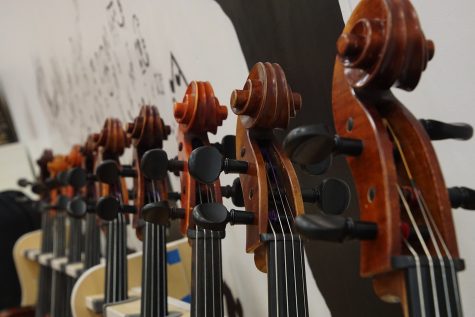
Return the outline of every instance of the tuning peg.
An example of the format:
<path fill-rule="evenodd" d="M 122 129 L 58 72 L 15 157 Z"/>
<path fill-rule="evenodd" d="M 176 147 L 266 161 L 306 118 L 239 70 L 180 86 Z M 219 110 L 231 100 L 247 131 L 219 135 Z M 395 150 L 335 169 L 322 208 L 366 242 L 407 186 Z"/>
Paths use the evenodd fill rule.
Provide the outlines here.
<path fill-rule="evenodd" d="M 34 186 L 32 185 L 36 184 L 24 178 L 19 178 L 17 182 L 18 186 L 23 187 Z"/>
<path fill-rule="evenodd" d="M 143 156 L 141 162 L 141 169 L 144 175 L 148 178 L 152 180 L 160 180 L 164 179 L 167 175 L 167 171 L 176 172 L 183 171 L 184 167 L 184 162 L 176 159 L 169 160 L 166 152 L 161 149 L 154 149 L 146 152 Z"/>
<path fill-rule="evenodd" d="M 67 172 L 65 171 L 61 171 L 56 175 L 56 179 L 58 183 L 59 186 L 66 186 L 68 185 Z"/>
<path fill-rule="evenodd" d="M 58 195 L 56 203 L 52 205 L 44 205 L 43 208 L 46 209 L 51 209 L 60 211 L 67 210 L 68 205 L 69 201 L 69 198 L 63 195 Z"/>
<path fill-rule="evenodd" d="M 177 201 L 181 199 L 181 193 L 179 192 L 168 192 L 168 200 L 173 201 Z"/>
<path fill-rule="evenodd" d="M 88 206 L 86 202 L 82 197 L 78 196 L 77 196 L 70 200 L 67 206 L 67 211 L 69 215 L 75 218 L 81 218 L 85 215 L 88 210 Z"/>
<path fill-rule="evenodd" d="M 37 182 L 31 182 L 24 178 L 22 178 L 17 181 L 18 186 L 23 187 L 31 186 L 31 191 L 34 193 L 39 195 L 44 193 L 47 190 L 45 186 Z"/>
<path fill-rule="evenodd" d="M 146 204 L 142 209 L 142 216 L 145 221 L 159 225 L 168 225 L 171 218 L 172 219 L 183 219 L 185 216 L 185 209 L 182 208 L 170 207 L 166 201 L 161 201 L 157 202 Z"/>
<path fill-rule="evenodd" d="M 465 187 L 453 187 L 448 189 L 449 196 L 452 208 L 461 208 L 469 210 L 475 210 L 475 190 Z"/>
<path fill-rule="evenodd" d="M 428 134 L 431 140 L 443 140 L 448 139 L 465 140 L 469 140 L 473 135 L 473 128 L 469 124 L 461 123 L 445 123 L 440 121 L 425 119 L 419 119 L 422 125 Z"/>
<path fill-rule="evenodd" d="M 233 182 L 232 186 L 227 185 L 221 187 L 221 192 L 222 196 L 227 198 L 231 198 L 234 205 L 238 207 L 244 207 L 244 202 L 242 189 L 240 179 L 236 178 Z"/>
<path fill-rule="evenodd" d="M 60 187 L 61 185 L 57 178 L 49 178 L 45 180 L 44 185 L 48 190 L 51 190 Z"/>
<path fill-rule="evenodd" d="M 294 128 L 286 137 L 283 144 L 285 150 L 293 162 L 304 165 L 315 164 L 323 161 L 331 155 L 335 155 L 342 154 L 352 156 L 356 156 L 360 155 L 363 149 L 363 144 L 361 140 L 346 138 L 330 134 L 327 128 L 323 124 L 318 124 Z"/>
<path fill-rule="evenodd" d="M 301 234 L 311 239 L 335 242 L 341 242 L 352 239 L 367 240 L 375 239 L 378 231 L 376 223 L 356 221 L 350 218 L 345 218 L 340 216 L 312 214 L 313 215 L 303 215 L 296 218 L 296 227 Z"/>
<path fill-rule="evenodd" d="M 98 165 L 96 169 L 95 176 L 96 174 L 98 181 L 109 184 L 114 184 L 118 182 L 120 176 L 125 177 L 136 177 L 137 173 L 133 167 L 129 165 L 124 165 L 120 166 L 117 161 L 111 160 L 105 160 Z"/>
<path fill-rule="evenodd" d="M 76 190 L 81 188 L 85 186 L 87 182 L 87 174 L 85 170 L 79 167 L 75 167 L 68 170 L 66 174 L 66 182 Z"/>
<path fill-rule="evenodd" d="M 136 209 L 135 206 L 127 205 L 121 205 L 118 199 L 112 196 L 106 196 L 100 198 L 97 203 L 96 207 L 96 211 L 99 216 L 104 220 L 109 221 L 114 220 L 117 216 L 119 212 L 124 213 L 136 213 Z"/>
<path fill-rule="evenodd" d="M 243 211 L 232 209 L 228 212 L 228 211 L 224 205 L 219 203 L 204 203 L 198 205 L 194 207 L 192 214 L 193 214 L 193 218 L 197 225 L 203 228 L 218 231 L 224 231 L 228 222 L 232 225 L 237 224 L 250 224 L 254 223 L 255 216 L 254 212 Z"/>
<path fill-rule="evenodd" d="M 301 192 L 303 201 L 309 203 L 316 203 L 323 212 L 335 215 L 340 214 L 348 208 L 351 196 L 349 187 L 347 183 L 341 180 L 334 178 L 326 178 L 317 188 L 303 189 Z"/>
<path fill-rule="evenodd" d="M 231 159 L 235 159 L 236 157 L 236 145 L 235 147 L 236 140 L 235 142 L 236 138 L 234 135 L 228 135 L 224 136 L 221 142 L 222 143 L 214 143 L 213 146 L 215 146 L 223 155 L 223 156 Z"/>
<path fill-rule="evenodd" d="M 248 169 L 249 165 L 247 161 L 243 161 L 225 158 L 222 155 L 217 149 L 211 146 L 202 146 L 192 151 L 188 161 L 188 168 L 191 175 L 199 181 L 206 184 L 210 184 L 217 180 L 221 172 L 230 173 L 246 173 Z"/>

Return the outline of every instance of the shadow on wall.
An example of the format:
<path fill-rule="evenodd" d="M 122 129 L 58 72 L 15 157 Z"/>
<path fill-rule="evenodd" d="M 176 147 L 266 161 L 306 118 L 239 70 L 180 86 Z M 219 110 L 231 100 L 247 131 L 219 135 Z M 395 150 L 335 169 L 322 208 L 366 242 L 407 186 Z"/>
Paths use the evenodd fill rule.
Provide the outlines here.
<path fill-rule="evenodd" d="M 11 143 L 18 142 L 18 140 L 16 132 L 6 99 L 1 84 L 0 86 L 0 145 Z"/>

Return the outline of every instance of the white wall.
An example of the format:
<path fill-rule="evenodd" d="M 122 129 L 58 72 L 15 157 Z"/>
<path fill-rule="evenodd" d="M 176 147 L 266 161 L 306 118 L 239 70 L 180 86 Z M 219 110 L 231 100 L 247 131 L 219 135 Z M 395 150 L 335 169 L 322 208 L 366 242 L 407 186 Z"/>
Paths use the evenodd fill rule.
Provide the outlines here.
<path fill-rule="evenodd" d="M 172 126 L 172 135 L 164 146 L 171 158 L 178 152 L 173 132 L 177 126 L 172 114 L 172 100 L 182 98 L 186 84 L 182 84 L 174 93 L 168 83 L 178 68 L 172 65 L 171 54 L 175 57 L 187 80 L 206 80 L 212 83 L 217 97 L 224 106 L 228 104 L 231 91 L 244 85 L 248 70 L 233 26 L 216 2 L 210 0 L 196 1 L 172 0 L 150 1 L 95 0 L 83 1 L 45 0 L 41 1 L 21 0 L 3 0 L 0 16 L 0 84 L 5 92 L 20 139 L 30 149 L 33 158 L 39 156 L 43 148 L 51 147 L 58 153 L 66 153 L 74 143 L 83 143 L 88 133 L 99 131 L 105 118 L 113 115 L 125 122 L 137 116 L 141 103 L 155 104 L 166 123 Z M 267 316 L 267 284 L 266 275 L 256 270 L 252 255 L 245 253 L 245 234 L 242 227 L 228 230 L 223 246 L 224 277 L 242 303 L 245 316 Z M 308 295 L 312 300 L 309 306 L 311 316 L 329 316 L 328 310 L 311 274 L 307 274 Z M 228 118 L 212 141 L 220 141 L 223 135 L 235 133 L 235 117 L 230 110 Z M 231 184 L 233 177 L 224 178 L 223 184 Z M 130 162 L 130 155 L 124 158 L 124 162 Z M 173 187 L 178 188 L 176 179 Z"/>
<path fill-rule="evenodd" d="M 0 191 L 9 190 L 25 190 L 16 184 L 19 178 L 25 178 L 29 180 L 33 180 L 33 173 L 30 162 L 29 162 L 26 149 L 21 143 L 10 143 L 12 144 L 0 145 L 0 164 L 1 168 L 0 185 Z M 30 194 L 32 192 L 25 191 Z"/>
<path fill-rule="evenodd" d="M 422 28 L 427 38 L 432 39 L 436 48 L 434 57 L 423 74 L 419 86 L 412 92 L 395 91 L 400 100 L 419 118 L 429 118 L 449 122 L 465 122 L 475 126 L 475 95 L 474 91 L 475 83 L 475 60 L 472 55 L 475 50 L 475 21 L 472 16 L 475 11 L 475 2 L 469 0 L 447 1 L 438 0 L 434 1 L 414 0 L 413 4 L 419 16 Z M 433 142 L 448 186 L 464 186 L 475 188 L 475 170 L 471 164 L 475 157 L 475 139 L 466 142 L 452 141 L 445 141 Z M 474 211 L 454 210 L 454 215 L 458 241 L 460 252 L 466 263 L 466 270 L 459 275 L 463 305 L 465 314 L 469 317 L 475 310 L 475 302 L 472 295 L 475 290 L 475 215 Z M 339 0 L 345 21 L 358 2 L 353 0 Z"/>

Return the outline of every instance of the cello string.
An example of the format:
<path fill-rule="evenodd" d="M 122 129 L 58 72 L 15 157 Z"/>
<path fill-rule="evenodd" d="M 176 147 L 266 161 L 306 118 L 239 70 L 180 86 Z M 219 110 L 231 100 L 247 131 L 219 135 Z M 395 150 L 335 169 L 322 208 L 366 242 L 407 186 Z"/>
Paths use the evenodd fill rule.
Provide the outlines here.
<path fill-rule="evenodd" d="M 448 316 L 452 316 L 449 296 L 447 276 L 445 270 L 445 263 L 443 257 L 436 239 L 433 232 L 433 228 L 436 227 L 434 222 L 434 226 L 429 222 L 428 216 L 429 212 L 423 205 L 421 201 L 422 195 L 419 195 L 419 191 L 410 169 L 403 150 L 398 138 L 397 137 L 388 121 L 384 120 L 383 122 L 389 132 L 398 151 L 400 157 L 403 163 L 404 168 L 409 179 L 411 187 L 414 193 L 425 224 L 426 224 L 432 244 L 436 253 L 438 262 L 439 262 L 441 269 L 442 279 L 445 299 Z M 432 257 L 428 255 L 430 258 L 430 265 L 432 262 Z M 435 280 L 430 282 L 435 284 Z M 438 297 L 439 296 L 434 297 L 438 300 Z M 434 280 L 435 278 L 435 271 L 434 273 Z M 434 294 L 438 295 L 437 293 Z"/>
<path fill-rule="evenodd" d="M 266 169 L 266 174 L 268 186 L 269 187 L 274 206 L 276 209 L 275 211 L 277 215 L 283 238 L 284 254 L 284 260 L 285 284 L 286 302 L 287 316 L 291 316 L 289 314 L 289 303 L 287 293 L 288 295 L 288 287 L 287 266 L 286 245 L 285 233 L 282 222 L 280 218 L 280 214 L 275 197 L 270 179 Z M 275 237 L 275 246 L 277 246 L 277 240 Z M 276 269 L 276 280 L 277 278 L 278 272 Z M 278 258 L 277 255 L 277 247 L 276 250 L 276 258 Z M 266 167 L 268 163 L 266 161 Z M 278 300 L 278 296 L 276 299 Z"/>
<path fill-rule="evenodd" d="M 438 258 L 440 264 L 442 276 L 443 276 L 442 283 L 443 281 L 445 299 L 446 303 L 447 315 L 450 317 L 452 316 L 451 306 L 449 297 L 448 284 L 445 268 L 445 263 L 437 241 L 435 237 L 433 232 L 432 227 L 429 223 L 428 214 L 427 210 L 424 207 L 419 196 L 417 188 L 413 182 L 413 189 L 416 195 L 419 206 L 425 222 L 430 225 L 426 228 L 428 228 L 429 234 Z"/>
<path fill-rule="evenodd" d="M 265 151 L 265 155 L 270 165 L 274 181 L 275 182 L 278 195 L 282 204 L 282 207 L 284 211 L 285 217 L 290 234 L 291 238 L 291 245 L 293 261 L 293 265 L 291 264 L 293 268 L 294 280 L 294 288 L 296 299 L 295 304 L 297 315 L 299 315 L 298 304 L 297 279 L 296 268 L 295 266 L 296 260 L 295 252 L 294 235 L 292 228 L 291 223 L 288 217 L 288 213 L 290 214 L 293 221 L 295 220 L 286 194 L 282 195 L 280 188 L 278 185 L 278 181 L 276 172 L 272 163 L 269 156 L 271 156 Z M 284 196 L 287 203 L 288 211 L 286 208 L 284 202 Z M 300 237 L 298 237 L 299 242 L 301 243 Z M 273 191 L 272 187 L 270 191 Z M 303 267 L 300 268 L 303 270 Z"/>
<path fill-rule="evenodd" d="M 212 308 L 213 313 L 213 317 L 215 316 L 216 309 L 215 296 L 215 282 L 214 284 L 215 278 L 215 274 L 214 269 L 215 271 L 214 264 L 215 264 L 214 257 L 214 231 L 210 229 L 211 235 L 211 257 L 212 261 L 211 262 L 211 278 L 212 284 L 211 282 L 212 288 L 212 298 L 213 310 Z M 211 188 L 212 185 L 204 185 L 207 190 L 208 202 L 214 203 L 214 199 Z"/>
<path fill-rule="evenodd" d="M 422 275 L 421 268 L 420 259 L 417 253 L 406 238 L 403 237 L 403 241 L 413 256 L 415 260 L 416 266 L 416 274 L 420 305 L 421 309 L 421 317 L 425 317 L 426 314 L 425 309 L 425 303 L 424 290 L 422 284 Z"/>
<path fill-rule="evenodd" d="M 447 257 L 449 261 L 450 269 L 452 277 L 452 284 L 456 301 L 457 316 L 463 316 L 459 291 L 457 283 L 457 279 L 454 261 L 452 256 L 439 230 L 435 223 L 435 221 L 431 213 L 428 213 L 429 219 L 433 225 L 437 236 Z M 426 205 L 425 199 L 420 194 L 421 202 L 426 210 L 428 210 L 427 203 Z"/>
<path fill-rule="evenodd" d="M 397 187 L 400 199 L 402 202 L 405 210 L 408 216 L 420 243 L 423 250 L 427 257 L 429 265 L 430 278 L 433 296 L 434 298 L 434 304 L 435 316 L 440 316 L 438 300 L 437 288 L 435 284 L 435 275 L 433 261 L 428 247 L 423 238 L 418 225 L 411 210 L 409 205 L 404 196 L 398 184 Z"/>
<path fill-rule="evenodd" d="M 195 317 L 198 317 L 198 302 L 199 304 L 198 297 L 198 283 L 197 283 L 199 271 L 198 273 L 198 259 L 199 247 L 198 243 L 199 237 L 198 232 L 199 234 L 199 228 L 196 224 L 195 226 L 195 232 L 196 253 L 195 251 L 196 256 L 195 260 L 196 264 L 195 271 L 195 280 L 194 278 L 195 286 L 196 298 L 195 303 L 195 307 L 196 313 Z M 200 189 L 198 185 L 197 187 L 199 196 L 199 201 L 200 205 L 203 201 L 202 198 L 202 194 Z M 204 311 L 206 316 L 206 290 L 205 292 L 205 297 L 204 299 L 205 309 Z M 205 239 L 206 233 L 204 229 L 203 232 L 203 240 Z M 205 269 L 203 274 L 206 281 L 206 279 L 206 269 Z M 205 244 L 204 247 L 204 255 L 206 255 Z M 203 264 L 206 265 L 206 259 Z"/>

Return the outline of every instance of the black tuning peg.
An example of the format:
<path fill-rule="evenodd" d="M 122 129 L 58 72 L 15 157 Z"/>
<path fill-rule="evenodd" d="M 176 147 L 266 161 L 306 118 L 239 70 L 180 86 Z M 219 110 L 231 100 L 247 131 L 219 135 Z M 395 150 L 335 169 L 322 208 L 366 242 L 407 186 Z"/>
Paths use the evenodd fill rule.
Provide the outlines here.
<path fill-rule="evenodd" d="M 113 220 L 117 217 L 118 213 L 136 213 L 136 209 L 135 206 L 121 204 L 118 199 L 112 196 L 105 196 L 98 199 L 96 207 L 96 211 L 100 218 L 104 220 L 109 221 Z"/>
<path fill-rule="evenodd" d="M 213 146 L 215 146 L 223 155 L 225 157 L 232 159 L 236 159 L 236 148 L 235 144 L 236 142 L 236 137 L 233 135 L 228 135 L 224 136 L 221 142 L 222 143 L 214 143 Z"/>
<path fill-rule="evenodd" d="M 348 208 L 350 202 L 351 196 L 349 187 L 347 183 L 341 180 L 334 178 L 327 178 L 316 188 L 306 189 L 302 189 L 302 198 L 304 202 L 311 203 L 316 203 L 323 212 L 335 215 L 340 214 Z"/>
<path fill-rule="evenodd" d="M 243 207 L 244 206 L 244 202 L 242 189 L 240 179 L 236 178 L 233 182 L 232 186 L 226 185 L 228 186 L 222 186 L 221 189 L 221 193 L 223 197 L 230 198 L 235 206 L 239 207 Z"/>
<path fill-rule="evenodd" d="M 44 193 L 47 189 L 45 186 L 37 182 L 31 182 L 24 178 L 22 178 L 17 181 L 18 186 L 22 187 L 26 187 L 31 186 L 31 191 L 34 193 L 39 195 Z"/>
<path fill-rule="evenodd" d="M 75 167 L 68 170 L 66 174 L 66 179 L 67 183 L 75 189 L 79 189 L 85 186 L 88 178 L 85 170 L 79 167 Z"/>
<path fill-rule="evenodd" d="M 70 200 L 67 207 L 67 211 L 69 215 L 75 218 L 81 218 L 85 215 L 88 210 L 88 207 L 86 202 L 82 197 L 78 196 L 77 196 Z"/>
<path fill-rule="evenodd" d="M 342 242 L 346 240 L 356 239 L 363 240 L 371 240 L 376 238 L 378 230 L 376 223 L 356 221 L 350 218 L 345 218 L 340 216 L 312 214 L 313 215 L 303 215 L 296 218 L 296 226 L 298 231 L 303 235 L 311 239 L 335 242 Z"/>
<path fill-rule="evenodd" d="M 238 224 L 252 224 L 254 221 L 254 212 L 236 210 L 232 208 L 229 212 L 224 205 L 219 203 L 204 203 L 198 205 L 194 207 L 192 214 L 193 218 L 197 225 L 205 229 L 208 229 L 216 231 L 224 231 L 227 223 L 231 223 L 231 225 Z"/>
<path fill-rule="evenodd" d="M 43 205 L 43 208 L 46 209 L 50 209 L 60 211 L 68 210 L 67 209 L 69 202 L 69 198 L 66 196 L 62 195 L 58 195 L 57 199 L 55 204 Z"/>
<path fill-rule="evenodd" d="M 221 172 L 230 173 L 246 173 L 249 166 L 247 161 L 243 161 L 226 158 L 213 146 L 202 146 L 192 151 L 188 161 L 188 168 L 191 175 L 199 181 L 206 184 L 210 184 L 217 180 Z"/>
<path fill-rule="evenodd" d="M 137 173 L 133 167 L 129 165 L 124 165 L 120 166 L 119 163 L 113 160 L 105 160 L 98 165 L 95 172 L 96 178 L 101 182 L 109 184 L 114 184 L 118 183 L 120 177 L 136 177 Z"/>
<path fill-rule="evenodd" d="M 168 192 L 168 200 L 175 201 L 177 201 L 181 199 L 181 193 L 179 192 Z"/>
<path fill-rule="evenodd" d="M 363 144 L 361 140 L 346 138 L 330 134 L 326 126 L 320 124 L 314 125 L 304 126 L 293 129 L 286 137 L 283 144 L 285 150 L 293 162 L 303 165 L 315 164 L 322 162 L 332 155 L 342 154 L 352 156 L 356 156 L 360 155 L 363 149 Z"/>
<path fill-rule="evenodd" d="M 157 202 L 146 204 L 142 209 L 142 216 L 145 221 L 159 225 L 168 225 L 171 218 L 172 219 L 183 219 L 185 215 L 185 210 L 182 208 L 170 207 L 166 201 L 161 201 Z"/>
<path fill-rule="evenodd" d="M 431 140 L 443 140 L 448 139 L 465 140 L 469 140 L 473 135 L 473 128 L 469 124 L 461 123 L 445 123 L 440 121 L 425 119 L 419 119 L 420 122 L 428 134 Z"/>
<path fill-rule="evenodd" d="M 65 171 L 61 171 L 56 175 L 56 179 L 58 183 L 59 186 L 66 186 L 68 185 L 67 172 Z"/>
<path fill-rule="evenodd" d="M 144 175 L 148 178 L 152 180 L 160 180 L 164 179 L 167 175 L 167 171 L 176 172 L 183 171 L 184 167 L 184 162 L 176 159 L 169 160 L 167 154 L 164 150 L 160 149 L 154 149 L 146 152 L 143 156 L 141 162 L 141 169 Z"/>
<path fill-rule="evenodd" d="M 33 186 L 34 184 L 34 183 L 24 178 L 19 178 L 17 182 L 18 186 L 23 187 Z"/>
<path fill-rule="evenodd" d="M 448 189 L 449 196 L 452 208 L 461 208 L 471 210 L 475 210 L 475 190 L 464 187 L 453 187 Z"/>

